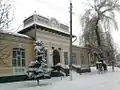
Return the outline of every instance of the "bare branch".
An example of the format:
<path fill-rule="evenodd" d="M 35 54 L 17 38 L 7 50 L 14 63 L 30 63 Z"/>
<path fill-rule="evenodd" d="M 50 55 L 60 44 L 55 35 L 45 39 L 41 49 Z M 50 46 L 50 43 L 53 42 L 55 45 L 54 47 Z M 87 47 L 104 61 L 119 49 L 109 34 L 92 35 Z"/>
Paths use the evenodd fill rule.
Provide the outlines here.
<path fill-rule="evenodd" d="M 12 13 L 13 15 L 12 8 L 12 2 L 11 4 L 10 0 L 6 0 L 5 2 L 5 0 L 1 3 L 0 8 L 0 32 L 5 31 L 3 30 L 8 30 L 12 21 L 13 21 L 13 16 Z M 0 37 L 0 64 L 7 66 L 10 66 L 8 65 L 7 64 L 4 60 L 8 59 L 11 55 L 11 54 L 8 50 L 9 45 L 3 42 L 1 36 Z"/>
<path fill-rule="evenodd" d="M 13 19 L 13 17 L 12 13 L 13 15 L 12 10 L 12 5 L 9 0 L 7 0 L 7 1 L 1 4 L 0 11 L 0 30 L 5 30 L 9 28 L 9 26 Z"/>
<path fill-rule="evenodd" d="M 102 0 L 98 6 L 98 12 L 104 5 L 105 7 L 105 4 L 106 0 L 103 0 L 103 3 Z"/>

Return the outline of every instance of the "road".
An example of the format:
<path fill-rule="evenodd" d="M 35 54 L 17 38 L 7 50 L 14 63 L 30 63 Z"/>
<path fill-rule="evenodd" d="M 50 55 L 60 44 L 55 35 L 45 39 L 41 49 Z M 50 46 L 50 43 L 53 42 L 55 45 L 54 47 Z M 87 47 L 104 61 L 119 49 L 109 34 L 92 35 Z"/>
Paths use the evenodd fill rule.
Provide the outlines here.
<path fill-rule="evenodd" d="M 120 69 L 116 68 L 115 71 L 116 72 L 112 72 L 110 68 L 109 71 L 105 73 L 101 74 L 97 74 L 97 72 L 94 68 L 91 73 L 88 73 L 80 75 L 74 72 L 73 73 L 73 80 L 71 81 L 70 82 L 69 77 L 64 77 L 61 81 L 61 78 L 53 78 L 48 80 L 44 80 L 40 81 L 40 85 L 38 86 L 37 87 L 36 81 L 32 81 L 18 82 L 10 83 L 0 84 L 0 90 L 120 90 Z"/>

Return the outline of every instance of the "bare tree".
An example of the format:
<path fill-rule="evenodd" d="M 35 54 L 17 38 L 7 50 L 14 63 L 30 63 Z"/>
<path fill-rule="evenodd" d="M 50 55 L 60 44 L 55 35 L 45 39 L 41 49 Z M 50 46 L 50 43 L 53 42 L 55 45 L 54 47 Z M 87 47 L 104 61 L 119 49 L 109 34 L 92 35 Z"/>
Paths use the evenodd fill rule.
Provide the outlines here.
<path fill-rule="evenodd" d="M 2 0 L 0 3 L 0 64 L 7 66 L 10 66 L 8 65 L 7 64 L 4 60 L 6 59 L 11 55 L 9 51 L 8 52 L 9 45 L 5 43 L 7 42 L 4 42 L 3 37 L 3 33 L 4 33 L 8 30 L 9 30 L 11 22 L 13 21 L 13 11 L 12 4 L 10 0 Z"/>
<path fill-rule="evenodd" d="M 0 7 L 0 30 L 7 30 L 10 26 L 10 25 L 13 20 L 13 16 L 12 5 L 10 1 L 8 0 L 6 1 L 4 0 L 4 3 L 2 0 Z"/>

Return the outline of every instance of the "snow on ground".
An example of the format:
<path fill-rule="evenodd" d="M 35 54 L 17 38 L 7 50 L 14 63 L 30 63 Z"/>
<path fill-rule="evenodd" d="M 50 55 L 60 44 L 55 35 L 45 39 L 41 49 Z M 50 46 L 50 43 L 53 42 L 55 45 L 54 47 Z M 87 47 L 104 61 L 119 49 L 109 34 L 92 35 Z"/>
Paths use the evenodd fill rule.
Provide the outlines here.
<path fill-rule="evenodd" d="M 109 71 L 102 74 L 98 74 L 95 68 L 92 68 L 92 72 L 88 73 L 83 73 L 85 74 L 80 75 L 73 71 L 72 74 L 73 79 L 74 80 L 70 81 L 69 77 L 64 77 L 63 76 L 62 81 L 60 77 L 56 78 L 49 79 L 45 80 L 41 80 L 40 83 L 40 84 L 38 87 L 36 81 L 30 81 L 18 82 L 8 83 L 0 84 L 0 90 L 120 90 L 120 70 L 119 68 L 115 68 L 115 72 L 112 72 L 111 67 L 109 67 Z"/>

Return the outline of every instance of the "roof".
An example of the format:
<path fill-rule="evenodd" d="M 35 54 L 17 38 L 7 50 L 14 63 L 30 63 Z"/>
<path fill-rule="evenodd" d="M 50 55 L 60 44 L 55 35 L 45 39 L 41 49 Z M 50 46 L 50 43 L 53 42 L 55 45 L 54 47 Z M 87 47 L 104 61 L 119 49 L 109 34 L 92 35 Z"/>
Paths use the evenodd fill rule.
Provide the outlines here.
<path fill-rule="evenodd" d="M 28 39 L 30 39 L 32 38 L 28 36 L 23 34 L 13 32 L 5 31 L 7 30 L 2 30 L 1 29 L 0 34 L 4 34 L 9 35 L 20 37 Z"/>
<path fill-rule="evenodd" d="M 77 45 L 72 44 L 72 47 L 80 48 L 84 49 L 88 49 L 88 48 L 83 46 Z"/>
<path fill-rule="evenodd" d="M 69 37 L 70 35 L 70 33 L 56 28 L 45 25 L 38 23 L 31 23 L 31 24 L 23 29 L 24 30 L 19 31 L 19 33 L 24 34 L 30 30 L 33 29 L 35 29 L 35 27 L 38 28 L 42 28 L 49 32 L 53 32 L 56 33 Z M 75 37 L 75 35 L 71 35 L 74 37 Z"/>

